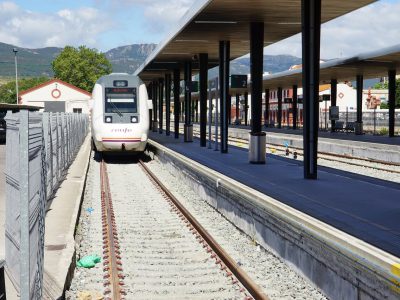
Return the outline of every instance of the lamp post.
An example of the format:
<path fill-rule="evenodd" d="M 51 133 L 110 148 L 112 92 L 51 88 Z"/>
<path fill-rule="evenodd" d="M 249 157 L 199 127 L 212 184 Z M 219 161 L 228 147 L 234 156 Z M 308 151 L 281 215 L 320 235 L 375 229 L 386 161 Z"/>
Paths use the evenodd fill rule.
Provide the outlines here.
<path fill-rule="evenodd" d="M 13 48 L 13 51 L 15 55 L 15 70 L 16 86 L 16 104 L 18 104 L 19 95 L 18 86 L 17 68 L 17 54 L 18 50 L 15 48 Z"/>

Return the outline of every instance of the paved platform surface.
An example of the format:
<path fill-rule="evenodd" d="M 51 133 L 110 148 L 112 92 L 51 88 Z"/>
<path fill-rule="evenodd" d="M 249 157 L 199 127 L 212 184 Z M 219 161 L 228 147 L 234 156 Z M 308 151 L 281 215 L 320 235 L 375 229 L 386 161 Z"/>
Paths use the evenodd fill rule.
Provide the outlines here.
<path fill-rule="evenodd" d="M 303 180 L 303 167 L 301 162 L 273 155 L 267 155 L 267 163 L 263 165 L 248 164 L 248 150 L 229 146 L 229 153 L 225 154 L 206 148 L 201 148 L 197 139 L 192 143 L 183 143 L 183 137 L 174 140 L 173 135 L 166 138 L 165 134 L 151 133 L 150 138 L 161 144 L 219 172 L 320 220 L 371 244 L 400 258 L 400 184 L 393 183 L 368 177 L 323 167 L 319 167 L 318 180 Z"/>

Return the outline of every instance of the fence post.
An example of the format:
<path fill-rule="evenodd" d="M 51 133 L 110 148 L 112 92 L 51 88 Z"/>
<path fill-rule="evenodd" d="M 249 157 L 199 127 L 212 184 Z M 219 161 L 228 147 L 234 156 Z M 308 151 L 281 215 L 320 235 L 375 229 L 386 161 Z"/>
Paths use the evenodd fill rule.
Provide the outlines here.
<path fill-rule="evenodd" d="M 0 260 L 0 300 L 6 300 L 6 296 L 5 279 L 5 274 L 4 270 L 5 264 L 5 260 L 1 259 Z"/>
<path fill-rule="evenodd" d="M 60 179 L 60 165 L 61 160 L 60 151 L 60 139 L 59 120 L 59 113 L 56 113 L 55 115 L 56 137 L 57 141 L 56 142 L 56 148 L 57 166 L 56 170 L 57 182 L 57 184 Z"/>
<path fill-rule="evenodd" d="M 61 156 L 61 162 L 60 171 L 62 172 L 61 175 L 65 174 L 64 173 L 65 167 L 65 154 L 66 150 L 65 139 L 65 126 L 64 113 L 60 113 L 60 118 L 61 118 L 60 122 L 61 128 L 61 148 L 60 150 L 62 155 Z"/>
<path fill-rule="evenodd" d="M 47 170 L 50 170 L 50 175 L 49 177 L 46 171 L 46 191 L 48 195 L 50 195 L 52 191 L 53 175 L 52 152 L 51 133 L 51 121 L 49 113 L 45 112 L 42 115 L 42 122 L 44 146 L 46 157 L 46 164 Z"/>
<path fill-rule="evenodd" d="M 20 227 L 21 225 L 20 234 L 20 291 L 21 299 L 30 299 L 30 247 L 29 243 L 30 239 L 29 226 L 29 110 L 21 110 L 20 113 L 19 140 L 19 154 L 20 176 L 19 180 L 20 196 Z"/>

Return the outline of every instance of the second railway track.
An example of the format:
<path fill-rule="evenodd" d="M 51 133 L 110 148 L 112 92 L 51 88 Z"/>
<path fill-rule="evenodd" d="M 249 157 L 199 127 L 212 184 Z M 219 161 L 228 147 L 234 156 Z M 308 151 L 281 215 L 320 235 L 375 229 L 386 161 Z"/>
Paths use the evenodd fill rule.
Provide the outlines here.
<path fill-rule="evenodd" d="M 329 166 L 324 162 L 330 162 L 339 164 L 335 168 L 342 169 L 339 165 L 344 165 L 373 170 L 385 172 L 389 174 L 393 174 L 400 177 L 400 168 L 399 164 L 365 158 L 358 157 L 354 157 L 349 155 L 343 155 L 331 153 L 323 152 L 318 151 L 319 164 Z M 268 143 L 267 147 L 272 154 L 285 155 L 286 150 L 285 146 L 276 144 Z M 248 140 L 240 138 L 228 136 L 228 143 L 229 143 L 235 146 L 242 147 L 248 144 Z M 289 150 L 290 155 L 293 155 L 295 151 L 298 158 L 303 156 L 303 150 L 290 145 Z M 195 136 L 199 137 L 199 130 L 194 130 Z M 392 180 L 392 178 L 386 176 L 384 179 Z M 359 173 L 359 169 L 355 172 Z M 216 137 L 213 135 L 213 139 Z M 394 181 L 397 182 L 396 178 Z"/>

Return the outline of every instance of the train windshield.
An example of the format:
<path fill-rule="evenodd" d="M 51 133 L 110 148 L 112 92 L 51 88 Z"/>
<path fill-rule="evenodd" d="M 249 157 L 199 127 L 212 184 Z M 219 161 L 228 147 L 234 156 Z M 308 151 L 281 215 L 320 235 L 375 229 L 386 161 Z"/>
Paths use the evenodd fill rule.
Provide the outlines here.
<path fill-rule="evenodd" d="M 136 88 L 105 88 L 105 113 L 117 113 L 119 114 L 124 113 L 137 113 L 137 101 Z"/>

